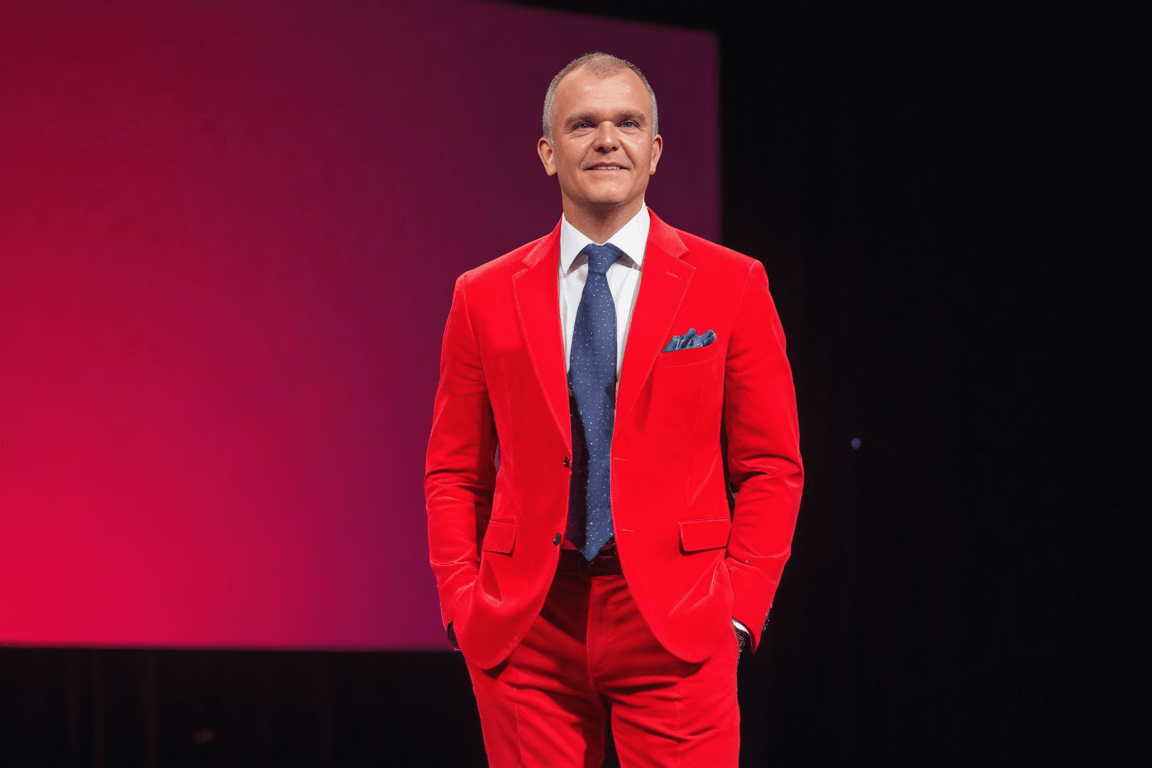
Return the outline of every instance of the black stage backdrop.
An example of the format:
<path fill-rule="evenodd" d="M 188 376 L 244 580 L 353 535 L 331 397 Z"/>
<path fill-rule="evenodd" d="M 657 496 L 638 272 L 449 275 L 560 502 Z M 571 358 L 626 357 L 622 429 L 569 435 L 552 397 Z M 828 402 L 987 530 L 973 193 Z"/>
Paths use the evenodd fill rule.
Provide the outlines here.
<path fill-rule="evenodd" d="M 1147 502 L 1137 508 L 1136 482 L 1148 463 L 1148 442 L 1136 409 L 1141 341 L 1136 329 L 1140 258 L 1148 254 L 1135 222 L 1146 169 L 1137 145 L 1137 108 L 1149 92 L 1135 3 L 762 3 L 736 13 L 725 4 L 622 1 L 603 10 L 616 16 L 715 30 L 721 42 L 724 242 L 765 262 L 785 327 L 797 384 L 808 479 L 794 547 L 761 652 L 741 662 L 744 766 L 1139 764 L 1149 757 L 1141 723 L 1148 706 L 1146 666 L 1136 652 L 1147 643 Z M 7 766 L 483 766 L 479 727 L 463 662 L 457 654 L 10 649 L 0 649 L 0 762 Z M 579 11 L 570 1 L 534 4 Z"/>

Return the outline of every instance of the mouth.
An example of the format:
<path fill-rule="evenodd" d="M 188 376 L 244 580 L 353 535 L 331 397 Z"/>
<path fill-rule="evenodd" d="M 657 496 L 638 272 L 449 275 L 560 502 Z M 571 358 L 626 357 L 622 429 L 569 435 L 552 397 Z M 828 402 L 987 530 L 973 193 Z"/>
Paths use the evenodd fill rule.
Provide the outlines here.
<path fill-rule="evenodd" d="M 617 164 L 603 163 L 599 163 L 585 170 L 594 171 L 604 171 L 623 170 L 627 170 L 624 166 Z"/>

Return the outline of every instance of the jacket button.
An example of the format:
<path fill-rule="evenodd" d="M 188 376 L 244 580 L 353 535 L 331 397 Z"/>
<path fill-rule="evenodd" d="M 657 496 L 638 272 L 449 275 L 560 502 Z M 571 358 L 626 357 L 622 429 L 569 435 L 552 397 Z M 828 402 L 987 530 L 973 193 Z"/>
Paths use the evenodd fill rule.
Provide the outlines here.
<path fill-rule="evenodd" d="M 561 541 L 562 541 L 562 537 L 560 533 L 556 533 L 553 540 L 553 544 L 556 545 L 560 545 Z"/>
<path fill-rule="evenodd" d="M 563 460 L 563 466 L 566 467 L 570 467 L 570 458 L 566 456 Z"/>

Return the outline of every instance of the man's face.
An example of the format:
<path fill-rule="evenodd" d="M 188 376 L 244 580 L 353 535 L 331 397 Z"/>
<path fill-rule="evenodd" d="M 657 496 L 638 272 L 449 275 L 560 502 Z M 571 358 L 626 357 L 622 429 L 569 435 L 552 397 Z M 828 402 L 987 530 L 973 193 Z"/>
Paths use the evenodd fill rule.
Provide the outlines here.
<path fill-rule="evenodd" d="M 580 68 L 566 75 L 556 89 L 552 140 L 540 138 L 538 150 L 547 173 L 558 177 L 567 212 L 570 206 L 583 213 L 604 213 L 621 206 L 639 210 L 650 176 L 655 172 L 662 148 L 662 138 L 652 135 L 651 105 L 647 91 L 639 77 L 628 68 L 601 80 L 588 69 Z"/>

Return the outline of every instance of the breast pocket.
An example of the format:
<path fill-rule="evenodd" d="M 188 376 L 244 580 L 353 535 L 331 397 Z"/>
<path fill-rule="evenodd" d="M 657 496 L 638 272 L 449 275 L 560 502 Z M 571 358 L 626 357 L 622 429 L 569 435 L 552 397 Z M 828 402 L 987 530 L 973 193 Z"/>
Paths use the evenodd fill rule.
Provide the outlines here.
<path fill-rule="evenodd" d="M 657 366 L 661 368 L 669 368 L 702 364 L 716 359 L 720 352 L 721 346 L 717 342 L 707 346 L 669 352 L 660 352 L 657 361 Z"/>

